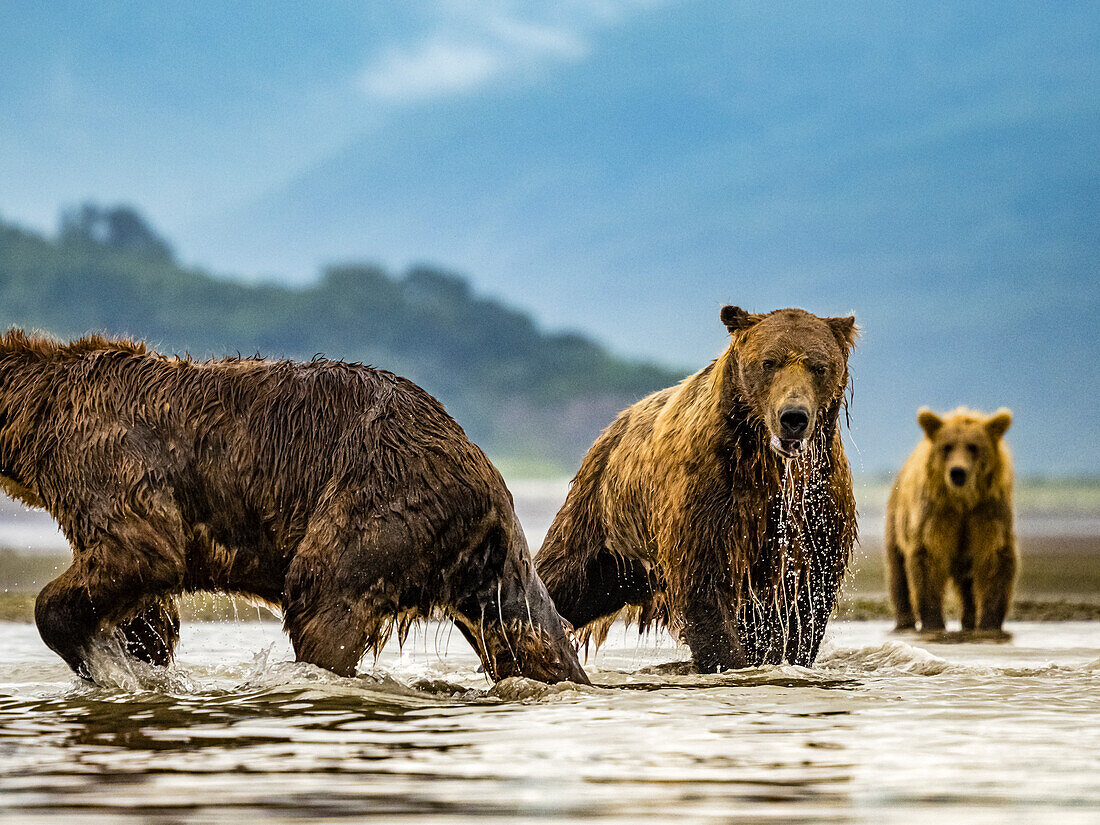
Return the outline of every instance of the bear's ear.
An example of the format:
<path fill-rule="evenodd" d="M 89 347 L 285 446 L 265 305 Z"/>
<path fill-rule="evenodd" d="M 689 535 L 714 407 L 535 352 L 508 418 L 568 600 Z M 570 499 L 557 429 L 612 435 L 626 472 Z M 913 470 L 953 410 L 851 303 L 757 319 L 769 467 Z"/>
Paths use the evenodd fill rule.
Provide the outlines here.
<path fill-rule="evenodd" d="M 827 323 L 833 332 L 845 353 L 848 353 L 855 342 L 858 332 L 854 315 L 845 317 L 832 317 L 827 319 Z"/>
<path fill-rule="evenodd" d="M 761 320 L 763 316 L 759 314 L 751 314 L 739 307 L 731 305 L 725 305 L 722 309 L 720 315 L 721 320 L 731 334 L 749 328 Z"/>
<path fill-rule="evenodd" d="M 944 422 L 939 416 L 927 407 L 923 407 L 918 410 L 917 421 L 929 439 L 933 439 L 938 431 L 942 426 Z"/>
<path fill-rule="evenodd" d="M 1009 428 L 1012 422 L 1012 412 L 1007 408 L 1002 407 L 986 420 L 985 425 L 987 430 L 992 438 L 996 440 L 1000 439 Z"/>

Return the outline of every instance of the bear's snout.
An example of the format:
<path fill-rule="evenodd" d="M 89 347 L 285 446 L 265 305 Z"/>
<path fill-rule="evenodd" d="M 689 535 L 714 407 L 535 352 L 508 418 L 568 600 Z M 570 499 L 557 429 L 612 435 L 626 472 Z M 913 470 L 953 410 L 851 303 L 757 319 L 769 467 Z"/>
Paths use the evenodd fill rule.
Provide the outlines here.
<path fill-rule="evenodd" d="M 951 481 L 955 486 L 960 487 L 966 483 L 968 473 L 967 470 L 961 467 L 952 467 L 949 472 L 949 477 Z"/>
<path fill-rule="evenodd" d="M 785 439 L 802 439 L 806 433 L 810 422 L 810 410 L 803 406 L 786 406 L 780 410 L 779 419 L 782 433 L 781 437 Z"/>

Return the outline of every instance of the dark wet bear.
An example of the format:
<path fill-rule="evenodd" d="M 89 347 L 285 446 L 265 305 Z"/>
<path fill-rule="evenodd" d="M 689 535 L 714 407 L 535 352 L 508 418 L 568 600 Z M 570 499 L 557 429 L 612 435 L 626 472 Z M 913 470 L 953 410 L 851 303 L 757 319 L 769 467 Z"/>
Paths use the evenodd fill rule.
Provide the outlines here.
<path fill-rule="evenodd" d="M 674 387 L 657 392 L 624 411 L 594 444 L 584 461 L 535 561 L 560 611 L 586 638 L 602 639 L 614 618 L 624 614 L 645 626 L 664 623 L 690 647 L 696 667 L 705 672 L 783 661 L 809 666 L 814 661 L 857 534 L 851 477 L 837 425 L 848 380 L 847 358 L 857 333 L 853 318 L 821 318 L 796 308 L 755 315 L 727 305 L 720 315 L 732 338 L 727 351 L 709 366 Z"/>
<path fill-rule="evenodd" d="M 0 338 L 0 483 L 5 491 L 54 515 L 74 550 L 73 565 L 40 592 L 35 618 L 44 641 L 80 675 L 89 676 L 88 651 L 94 637 L 117 630 L 130 654 L 159 665 L 170 661 L 179 635 L 175 595 L 193 590 L 245 594 L 281 609 L 297 658 L 350 676 L 367 648 L 378 652 L 395 628 L 403 636 L 412 620 L 440 611 L 455 622 L 494 678 L 517 674 L 544 680 L 586 680 L 564 626 L 534 568 L 507 489 L 497 471 L 434 398 L 406 379 L 361 365 L 318 359 L 308 363 L 241 358 L 201 363 L 157 355 L 139 344 L 89 337 L 64 345 L 14 330 Z"/>
<path fill-rule="evenodd" d="M 962 407 L 943 417 L 923 407 L 916 416 L 925 435 L 903 467 L 888 501 L 885 544 L 889 590 L 895 607 L 897 630 L 915 629 L 918 617 L 923 632 L 944 631 L 943 595 L 949 582 L 955 584 L 962 604 L 962 628 L 1000 635 L 1010 602 L 1018 564 L 1014 533 L 1012 496 L 1013 474 L 1011 455 L 1002 438 L 1012 422 L 1011 412 L 1003 407 L 990 417 Z"/>

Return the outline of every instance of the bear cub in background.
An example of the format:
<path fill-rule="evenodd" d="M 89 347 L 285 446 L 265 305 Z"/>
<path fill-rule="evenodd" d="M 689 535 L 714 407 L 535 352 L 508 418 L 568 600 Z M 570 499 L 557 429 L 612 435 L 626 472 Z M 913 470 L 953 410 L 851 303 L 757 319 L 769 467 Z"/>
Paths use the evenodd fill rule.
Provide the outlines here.
<path fill-rule="evenodd" d="M 942 417 L 923 407 L 916 419 L 926 435 L 904 464 L 888 501 L 886 524 L 886 565 L 889 588 L 896 612 L 896 630 L 915 629 L 918 618 L 922 633 L 944 631 L 943 596 L 948 580 L 955 583 L 962 607 L 962 630 L 978 630 L 993 636 L 1003 635 L 1002 626 L 1010 602 L 1018 564 L 1014 533 L 1012 495 L 1013 473 L 1010 453 L 1002 438 L 1012 422 L 1011 412 L 1003 407 L 990 417 L 962 407 Z"/>

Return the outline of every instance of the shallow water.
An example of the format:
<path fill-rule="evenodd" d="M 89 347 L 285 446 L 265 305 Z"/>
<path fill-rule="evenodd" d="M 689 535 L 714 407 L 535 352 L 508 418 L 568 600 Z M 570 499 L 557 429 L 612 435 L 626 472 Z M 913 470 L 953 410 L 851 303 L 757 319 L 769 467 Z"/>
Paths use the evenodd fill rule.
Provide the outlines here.
<path fill-rule="evenodd" d="M 618 629 L 587 667 L 596 687 L 545 686 L 516 679 L 490 687 L 465 641 L 442 625 L 426 625 L 399 650 L 393 645 L 356 680 L 291 662 L 289 647 L 276 624 L 226 622 L 185 626 L 177 664 L 169 670 L 133 667 L 105 656 L 96 665 L 108 688 L 81 684 L 40 642 L 32 625 L 0 624 L 0 818 L 15 822 L 78 816 L 82 822 L 153 822 L 362 820 L 464 822 L 502 821 L 703 822 L 773 821 L 872 822 L 1097 822 L 1100 809 L 1100 624 L 1014 624 L 1012 643 L 935 644 L 893 637 L 884 623 L 834 623 L 817 668 L 764 668 L 720 676 L 695 676 L 682 664 L 687 652 L 667 638 Z"/>

